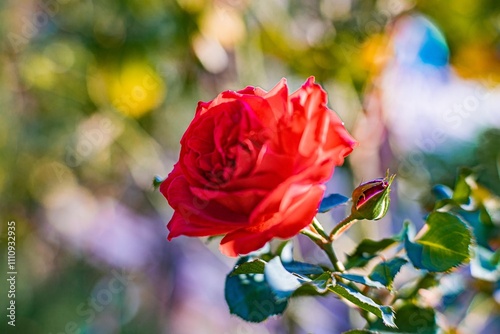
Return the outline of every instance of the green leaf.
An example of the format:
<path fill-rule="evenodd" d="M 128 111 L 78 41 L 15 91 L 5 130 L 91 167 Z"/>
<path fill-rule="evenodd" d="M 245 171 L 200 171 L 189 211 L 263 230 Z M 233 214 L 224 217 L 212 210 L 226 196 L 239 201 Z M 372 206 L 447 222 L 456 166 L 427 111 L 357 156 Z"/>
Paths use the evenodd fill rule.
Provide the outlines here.
<path fill-rule="evenodd" d="M 396 327 L 394 320 L 394 312 L 392 308 L 388 306 L 382 306 L 375 303 L 372 299 L 353 289 L 341 283 L 338 283 L 330 288 L 331 291 L 346 299 L 352 303 L 356 305 L 362 309 L 372 313 L 381 319 L 386 326 L 392 327 Z"/>
<path fill-rule="evenodd" d="M 456 182 L 455 187 L 452 198 L 456 202 L 461 204 L 465 204 L 469 203 L 469 197 L 471 193 L 471 189 L 469 185 L 469 179 L 474 178 L 473 173 L 470 169 L 463 169 L 460 173 Z"/>
<path fill-rule="evenodd" d="M 362 284 L 370 287 L 377 288 L 385 288 L 385 286 L 379 282 L 373 280 L 366 276 L 359 275 L 353 274 L 339 274 L 338 276 L 350 281 Z"/>
<path fill-rule="evenodd" d="M 364 329 L 354 329 L 356 330 L 351 330 L 341 333 L 344 334 L 377 334 L 380 332 L 376 332 Z"/>
<path fill-rule="evenodd" d="M 247 321 L 254 322 L 262 322 L 270 316 L 275 315 L 282 314 L 287 306 L 288 300 L 277 300 L 270 285 L 265 280 L 263 274 L 242 274 L 233 276 L 230 274 L 226 277 L 225 288 L 225 298 L 231 313 L 236 315 Z M 249 259 L 248 257 L 243 257 L 237 263 L 239 266 Z"/>
<path fill-rule="evenodd" d="M 415 282 L 415 280 L 404 286 L 398 291 L 398 299 L 406 299 L 411 300 L 415 298 L 418 294 L 420 289 L 425 289 L 427 290 L 438 285 L 439 285 L 439 279 L 436 273 L 431 272 L 427 272 Z"/>
<path fill-rule="evenodd" d="M 156 190 L 160 187 L 161 183 L 165 180 L 159 177 L 160 176 L 155 176 L 152 182 L 152 184 L 155 190 Z"/>
<path fill-rule="evenodd" d="M 490 261 L 492 264 L 497 266 L 500 265 L 500 249 L 497 249 L 492 256 L 490 260 Z"/>
<path fill-rule="evenodd" d="M 392 290 L 392 285 L 394 278 L 399 271 L 403 265 L 407 263 L 407 260 L 397 257 L 387 261 L 382 262 L 377 264 L 368 277 L 372 280 L 380 283 Z"/>
<path fill-rule="evenodd" d="M 232 272 L 231 271 L 230 276 L 233 276 L 243 274 L 263 274 L 264 272 L 265 265 L 266 263 L 260 259 L 255 259 L 255 260 L 247 262 L 241 264 L 236 266 Z"/>
<path fill-rule="evenodd" d="M 407 254 L 412 263 L 416 268 L 423 269 L 433 272 L 444 272 L 461 265 L 470 259 L 469 248 L 472 243 L 472 233 L 464 222 L 458 217 L 450 213 L 435 211 L 429 214 L 426 222 L 428 229 L 426 233 L 419 239 L 411 242 L 408 235 L 409 224 L 406 224 L 404 234 L 405 246 Z"/>
<path fill-rule="evenodd" d="M 304 284 L 294 292 L 293 296 L 315 296 L 325 294 L 328 290 L 328 289 L 332 284 L 333 279 L 330 272 L 325 272 L 313 280 L 308 280 L 306 279 Z"/>
<path fill-rule="evenodd" d="M 416 305 L 410 303 L 406 303 L 396 309 L 395 324 L 398 329 L 387 327 L 383 322 L 378 320 L 370 326 L 370 330 L 383 330 L 384 332 L 420 334 L 433 334 L 437 333 L 438 329 L 436 324 L 435 313 L 432 308 L 422 308 Z"/>
<path fill-rule="evenodd" d="M 436 211 L 444 207 L 451 206 L 456 206 L 458 205 L 454 200 L 450 199 L 442 199 L 444 200 L 439 200 L 435 202 L 433 210 Z"/>
<path fill-rule="evenodd" d="M 377 241 L 369 239 L 365 239 L 359 244 L 355 250 L 351 255 L 347 255 L 347 260 L 345 264 L 346 269 L 357 267 L 363 267 L 381 251 L 385 249 L 393 244 L 397 241 L 395 238 L 388 238 L 386 239 L 382 239 Z"/>
<path fill-rule="evenodd" d="M 479 220 L 485 225 L 493 227 L 495 226 L 493 222 L 492 218 L 486 207 L 485 207 L 482 203 L 479 209 Z"/>
<path fill-rule="evenodd" d="M 489 241 L 495 234 L 496 227 L 491 223 L 491 219 L 487 212 L 483 212 L 484 208 L 479 210 L 469 211 L 464 210 L 459 207 L 452 211 L 464 219 L 472 228 L 473 232 L 476 243 L 486 248 L 489 248 Z"/>
<path fill-rule="evenodd" d="M 293 261 L 289 263 L 283 263 L 283 265 L 287 271 L 303 276 L 314 275 L 320 275 L 324 273 L 324 269 L 320 266 L 302 262 L 297 261 Z"/>
<path fill-rule="evenodd" d="M 275 257 L 266 264 L 264 272 L 265 279 L 271 288 L 278 301 L 282 301 L 286 300 L 302 285 L 300 280 L 295 276 L 286 270 L 281 261 L 279 257 Z"/>
<path fill-rule="evenodd" d="M 322 213 L 328 212 L 329 211 L 335 207 L 347 203 L 349 200 L 349 198 L 339 194 L 331 194 L 330 196 L 324 197 L 320 204 L 318 211 Z"/>
<path fill-rule="evenodd" d="M 325 272 L 313 280 L 307 283 L 313 286 L 316 290 L 317 292 L 321 293 L 325 293 L 328 289 L 328 287 L 332 284 L 333 280 L 333 279 L 330 272 Z"/>

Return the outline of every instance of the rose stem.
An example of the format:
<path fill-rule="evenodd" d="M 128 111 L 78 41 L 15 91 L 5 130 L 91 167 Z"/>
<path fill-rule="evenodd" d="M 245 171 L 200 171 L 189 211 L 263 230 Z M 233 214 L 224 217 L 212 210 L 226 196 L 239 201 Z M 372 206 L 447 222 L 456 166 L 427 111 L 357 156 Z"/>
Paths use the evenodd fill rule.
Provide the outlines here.
<path fill-rule="evenodd" d="M 322 237 L 318 234 L 312 231 L 307 228 L 305 228 L 301 230 L 301 234 L 305 235 L 308 237 L 318 245 L 320 246 L 324 241 L 323 237 Z"/>
<path fill-rule="evenodd" d="M 358 220 L 357 219 L 353 214 L 351 214 L 343 220 L 336 225 L 331 232 L 329 236 L 329 241 L 333 241 L 348 228 L 354 223 Z"/>
<path fill-rule="evenodd" d="M 312 223 L 312 225 L 315 229 L 321 236 L 327 240 L 329 240 L 329 235 L 325 232 L 323 227 L 319 221 L 318 221 L 316 217 L 314 217 Z"/>
<path fill-rule="evenodd" d="M 343 264 L 337 258 L 331 242 L 325 242 L 327 243 L 323 243 L 322 248 L 325 252 L 333 265 L 336 271 L 342 272 L 346 270 Z"/>
<path fill-rule="evenodd" d="M 312 229 L 319 233 L 314 233 L 314 232 L 306 228 L 301 231 L 301 233 L 307 236 L 321 248 L 327 255 L 333 266 L 336 271 L 342 272 L 346 269 L 341 262 L 337 258 L 335 252 L 327 234 L 325 233 L 323 228 L 319 222 L 315 217 L 311 225 Z"/>

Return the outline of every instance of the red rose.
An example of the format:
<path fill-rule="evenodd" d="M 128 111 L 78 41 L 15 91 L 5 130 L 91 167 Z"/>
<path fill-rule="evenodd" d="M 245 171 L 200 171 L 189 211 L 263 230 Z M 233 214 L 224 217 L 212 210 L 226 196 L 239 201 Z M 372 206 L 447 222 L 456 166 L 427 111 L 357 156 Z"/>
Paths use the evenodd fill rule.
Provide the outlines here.
<path fill-rule="evenodd" d="M 229 256 L 235 256 L 256 250 L 275 237 L 287 239 L 294 236 L 311 223 L 323 196 L 325 188 L 324 183 L 332 176 L 335 166 L 340 166 L 357 143 L 346 130 L 338 116 L 328 108 L 326 92 L 310 77 L 299 90 L 289 96 L 286 80 L 282 79 L 270 92 L 252 86 L 239 91 L 224 91 L 212 101 L 199 103 L 194 118 L 182 138 L 180 157 L 173 170 L 161 185 L 160 190 L 176 212 L 167 226 L 170 231 L 169 240 L 180 235 L 193 236 L 206 236 L 225 235 L 220 244 L 221 252 Z"/>

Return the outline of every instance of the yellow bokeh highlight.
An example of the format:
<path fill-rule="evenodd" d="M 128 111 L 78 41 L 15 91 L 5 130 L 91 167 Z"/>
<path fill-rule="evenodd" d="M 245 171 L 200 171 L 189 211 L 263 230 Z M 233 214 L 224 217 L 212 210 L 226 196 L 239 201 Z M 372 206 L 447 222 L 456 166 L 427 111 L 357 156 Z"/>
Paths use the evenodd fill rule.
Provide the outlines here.
<path fill-rule="evenodd" d="M 387 63 L 393 56 L 393 50 L 390 44 L 389 37 L 385 34 L 374 34 L 367 39 L 362 46 L 361 58 L 361 62 L 364 69 L 369 70 L 371 73 L 376 74 L 380 72 L 384 68 Z"/>
<path fill-rule="evenodd" d="M 493 46 L 488 43 L 480 42 L 472 42 L 474 43 L 469 43 L 462 46 L 456 51 L 452 58 L 451 62 L 457 72 L 461 77 L 471 79 L 486 79 L 495 82 L 500 82 L 500 58 L 496 53 L 496 51 Z"/>
<path fill-rule="evenodd" d="M 25 81 L 29 86 L 33 86 L 39 88 L 48 90 L 53 88 L 56 82 L 56 66 L 52 60 L 45 56 L 40 54 L 32 54 L 25 58 L 21 63 L 21 70 L 22 76 Z"/>
<path fill-rule="evenodd" d="M 233 8 L 228 6 L 214 6 L 208 8 L 201 17 L 199 23 L 201 32 L 204 36 L 215 39 L 223 46 L 227 48 L 231 48 L 242 41 L 246 35 L 246 29 L 240 12 Z"/>
<path fill-rule="evenodd" d="M 90 69 L 87 82 L 88 86 L 89 94 L 95 103 L 101 105 L 110 104 L 123 114 L 131 117 L 138 118 L 146 114 L 160 105 L 165 97 L 166 89 L 165 83 L 155 70 L 146 62 L 142 60 L 129 60 L 124 62 L 119 66 L 112 67 L 102 66 L 96 66 Z"/>

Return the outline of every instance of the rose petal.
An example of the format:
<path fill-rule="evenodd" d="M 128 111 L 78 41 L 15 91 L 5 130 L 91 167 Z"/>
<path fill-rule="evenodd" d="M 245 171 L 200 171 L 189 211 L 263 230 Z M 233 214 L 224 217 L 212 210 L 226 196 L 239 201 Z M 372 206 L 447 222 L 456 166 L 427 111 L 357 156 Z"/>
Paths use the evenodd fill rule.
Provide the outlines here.
<path fill-rule="evenodd" d="M 168 189 L 173 181 L 175 179 L 180 176 L 182 176 L 182 171 L 179 162 L 177 162 L 174 166 L 172 171 L 168 174 L 167 178 L 161 183 L 159 189 L 163 196 L 168 199 L 167 197 L 167 193 Z"/>
<path fill-rule="evenodd" d="M 307 121 L 304 128 L 299 146 L 299 153 L 307 157 L 314 153 L 319 145 L 323 142 L 326 137 L 326 132 L 328 131 L 327 96 L 325 91 L 318 85 L 314 83 L 314 78 L 310 77 L 302 87 L 294 93 L 291 97 L 292 104 L 296 111 L 303 114 L 303 116 Z"/>
<path fill-rule="evenodd" d="M 263 247 L 273 236 L 269 234 L 256 233 L 248 232 L 244 230 L 239 230 L 234 232 L 228 233 L 221 241 L 219 248 L 221 252 L 227 256 L 233 257 L 237 257 L 239 255 L 247 254 L 251 252 L 259 249 Z"/>
<path fill-rule="evenodd" d="M 328 131 L 326 140 L 324 145 L 324 149 L 327 150 L 334 151 L 331 153 L 335 159 L 336 157 L 335 164 L 338 166 L 342 164 L 346 156 L 352 152 L 354 148 L 358 145 L 357 141 L 348 133 L 339 117 L 332 111 L 329 116 L 330 116 L 330 131 Z"/>
<path fill-rule="evenodd" d="M 193 237 L 200 237 L 220 235 L 225 234 L 233 230 L 225 226 L 203 226 L 197 225 L 192 223 L 189 219 L 187 220 L 179 213 L 176 211 L 167 225 L 169 232 L 167 239 L 171 240 L 176 237 L 183 235 Z"/>
<path fill-rule="evenodd" d="M 216 190 L 191 187 L 191 191 L 193 195 L 201 199 L 206 200 L 214 201 L 236 212 L 249 216 L 251 212 L 267 194 L 268 190 L 251 189 L 228 192 L 222 190 Z"/>
<path fill-rule="evenodd" d="M 235 231 L 228 234 L 222 239 L 220 247 L 221 252 L 228 256 L 237 257 L 235 256 L 246 254 L 262 247 L 274 237 L 278 237 L 286 239 L 293 237 L 302 229 L 309 225 L 316 213 L 317 209 L 325 190 L 325 186 L 297 185 L 293 185 L 288 190 L 285 195 L 281 204 L 283 206 L 282 211 L 276 211 L 274 215 L 269 216 L 268 220 L 257 225 Z M 277 200 L 274 204 L 280 205 Z"/>
<path fill-rule="evenodd" d="M 287 83 L 285 78 L 282 78 L 279 83 L 264 96 L 264 97 L 268 102 L 276 118 L 276 119 L 280 119 L 286 115 L 288 110 L 287 111 L 288 105 L 288 88 Z"/>
<path fill-rule="evenodd" d="M 179 176 L 172 181 L 166 193 L 166 197 L 172 207 L 179 212 L 189 227 L 190 231 L 196 228 L 204 229 L 206 227 L 223 228 L 226 232 L 238 229 L 248 225 L 248 217 L 240 213 L 234 212 L 214 201 L 201 199 L 197 197 L 190 191 L 188 182 L 183 176 Z M 209 235 L 216 235 L 220 233 L 215 233 Z"/>
<path fill-rule="evenodd" d="M 283 219 L 281 223 L 273 226 L 272 233 L 277 237 L 287 239 L 292 237 L 299 233 L 304 228 L 310 224 L 317 212 L 318 207 L 324 194 L 325 186 L 319 185 L 311 186 L 307 185 L 301 189 L 302 191 L 294 194 L 295 196 L 290 199 L 290 205 L 286 206 L 282 204 Z"/>
<path fill-rule="evenodd" d="M 265 96 L 266 93 L 267 95 L 267 92 L 259 87 L 249 86 L 248 86 L 241 90 L 239 90 L 236 92 L 242 95 L 248 95 Z"/>
<path fill-rule="evenodd" d="M 235 191 L 239 189 L 265 189 L 269 190 L 273 189 L 293 174 L 294 163 L 295 157 L 276 153 L 265 146 L 261 149 L 253 170 L 246 176 L 230 181 L 224 188 L 231 191 Z"/>
<path fill-rule="evenodd" d="M 295 175 L 289 178 L 266 196 L 259 205 L 255 208 L 250 217 L 250 226 L 252 229 L 260 232 L 272 228 L 275 224 L 280 223 L 284 218 L 278 215 L 283 215 L 285 207 L 290 205 L 293 203 L 292 199 L 298 199 L 312 189 L 312 187 L 325 187 L 322 185 L 314 185 L 308 181 L 312 173 L 312 169 L 309 169 L 300 174 Z M 321 200 L 321 197 L 317 202 L 312 204 L 308 202 L 310 206 L 305 208 L 307 210 L 315 214 Z"/>
<path fill-rule="evenodd" d="M 271 228 L 276 224 L 280 223 L 285 217 L 278 217 L 275 215 L 283 215 L 285 209 L 293 203 L 292 199 L 297 200 L 302 196 L 308 193 L 313 187 L 319 187 L 324 190 L 323 185 L 312 185 L 307 183 L 307 174 L 310 172 L 308 171 L 302 175 L 297 175 L 289 179 L 273 191 L 255 208 L 250 217 L 250 226 L 259 231 L 263 231 Z M 306 202 L 311 206 L 304 208 L 305 210 L 311 212 L 314 216 L 322 198 L 319 198 L 317 203 Z"/>

